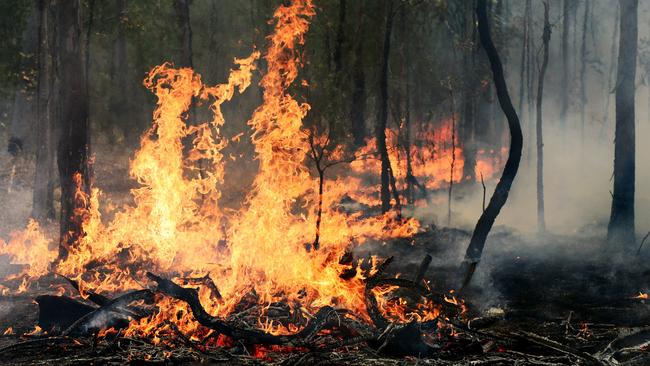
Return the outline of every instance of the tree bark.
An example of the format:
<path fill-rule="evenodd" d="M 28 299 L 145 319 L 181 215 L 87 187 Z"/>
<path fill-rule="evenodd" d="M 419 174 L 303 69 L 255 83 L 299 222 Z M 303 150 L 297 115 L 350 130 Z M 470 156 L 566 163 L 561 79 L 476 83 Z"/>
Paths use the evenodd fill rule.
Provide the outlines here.
<path fill-rule="evenodd" d="M 129 110 L 128 86 L 129 74 L 126 33 L 126 14 L 127 0 L 116 0 L 117 33 L 113 45 L 113 51 L 111 67 L 111 71 L 112 79 L 115 83 L 110 99 L 110 103 L 112 111 L 111 118 L 107 120 L 112 126 L 104 126 L 108 129 L 114 126 L 119 126 L 125 133 L 128 140 L 129 144 L 136 144 L 138 137 L 138 131 L 137 124 L 131 123 L 126 123 Z"/>
<path fill-rule="evenodd" d="M 561 47 L 562 65 L 562 77 L 560 117 L 560 126 L 565 127 L 567 123 L 567 117 L 569 102 L 569 91 L 570 87 L 569 74 L 569 55 L 568 38 L 570 30 L 570 8 L 572 7 L 571 0 L 563 0 L 562 25 Z"/>
<path fill-rule="evenodd" d="M 585 134 L 587 93 L 586 81 L 587 63 L 587 35 L 588 21 L 591 1 L 586 1 L 584 5 L 585 6 L 583 20 L 581 47 L 580 55 L 581 55 L 580 84 L 580 95 L 581 99 L 580 104 L 580 123 L 581 143 L 584 147 Z"/>
<path fill-rule="evenodd" d="M 65 259 L 69 249 L 82 234 L 81 220 L 76 216 L 75 209 L 83 209 L 84 202 L 78 199 L 76 192 L 78 188 L 88 195 L 90 190 L 90 169 L 88 164 L 89 146 L 88 105 L 83 45 L 83 36 L 81 16 L 81 0 L 76 0 L 57 1 L 57 30 L 58 46 L 57 63 L 60 85 L 58 99 L 60 111 L 59 128 L 58 164 L 61 189 L 61 213 L 59 259 Z M 80 181 L 75 179 L 80 175 Z"/>
<path fill-rule="evenodd" d="M 551 27 L 549 21 L 549 6 L 547 2 L 544 2 L 544 26 L 542 39 L 543 43 L 543 59 L 538 77 L 538 81 L 536 113 L 536 125 L 537 169 L 537 211 L 538 231 L 543 234 L 546 230 L 544 203 L 544 187 L 543 164 L 544 160 L 543 149 L 543 130 L 542 109 L 544 86 L 544 81 L 549 59 L 549 45 L 551 34 Z"/>
<path fill-rule="evenodd" d="M 393 19 L 392 0 L 387 0 L 386 13 L 386 21 L 385 34 L 383 48 L 383 54 L 382 69 L 380 79 L 380 112 L 376 132 L 377 146 L 381 161 L 381 183 L 380 192 L 382 213 L 387 212 L 390 208 L 390 177 L 392 171 L 386 144 L 386 131 L 388 115 L 388 76 L 389 68 L 390 46 L 393 24 Z"/>
<path fill-rule="evenodd" d="M 612 37 L 611 47 L 610 52 L 611 57 L 609 62 L 608 79 L 607 87 L 606 91 L 606 99 L 604 111 L 603 121 L 604 121 L 600 134 L 601 138 L 604 138 L 606 128 L 609 126 L 609 122 L 611 99 L 611 94 L 613 93 L 614 83 L 614 72 L 616 69 L 616 48 L 618 36 L 620 17 L 620 9 L 617 5 L 616 14 L 616 20 L 614 26 L 614 31 Z"/>
<path fill-rule="evenodd" d="M 633 250 L 635 245 L 635 216 L 634 212 L 635 196 L 635 85 L 638 31 L 637 20 L 638 0 L 620 0 L 620 31 L 617 74 L 617 83 L 615 100 L 616 112 L 614 173 L 614 188 L 612 196 L 611 212 L 607 238 L 610 245 Z"/>
<path fill-rule="evenodd" d="M 340 73 L 343 67 L 342 58 L 342 48 L 344 40 L 345 32 L 346 13 L 347 11 L 346 0 L 339 0 L 339 21 L 338 25 L 336 43 L 334 53 L 334 59 L 335 71 L 337 74 Z"/>
<path fill-rule="evenodd" d="M 476 127 L 476 122 L 477 94 L 480 87 L 477 82 L 475 58 L 475 52 L 476 48 L 474 44 L 475 34 L 474 0 L 468 0 L 464 2 L 464 14 L 465 24 L 463 37 L 465 44 L 462 55 L 463 59 L 463 93 L 461 111 L 462 134 L 463 150 L 465 159 L 464 163 L 463 176 L 471 181 L 475 175 L 476 155 L 475 137 Z"/>
<path fill-rule="evenodd" d="M 54 65 L 55 49 L 53 44 L 54 40 L 53 33 L 51 29 L 52 7 L 50 0 L 38 0 L 39 20 L 37 102 L 36 141 L 36 161 L 34 187 L 32 199 L 32 217 L 38 221 L 53 220 L 55 216 L 53 195 L 55 174 L 54 169 L 55 146 L 53 122 L 57 120 L 56 96 L 54 92 L 55 74 Z"/>
<path fill-rule="evenodd" d="M 353 83 L 353 88 L 351 102 L 351 120 L 352 126 L 351 131 L 352 133 L 354 146 L 358 148 L 363 146 L 368 133 L 366 129 L 365 120 L 366 94 L 366 83 L 363 59 L 363 54 L 364 50 L 363 46 L 364 42 L 363 23 L 363 2 L 360 5 L 360 12 L 358 18 L 358 28 L 356 40 L 355 54 L 355 58 L 352 75 Z"/>
<path fill-rule="evenodd" d="M 499 55 L 491 39 L 486 8 L 486 0 L 478 0 L 476 11 L 478 22 L 478 31 L 481 42 L 489 59 L 496 91 L 500 105 L 507 119 L 511 137 L 509 154 L 502 174 L 487 207 L 480 217 L 473 232 L 471 240 L 460 268 L 462 282 L 460 288 L 462 289 L 469 283 L 476 268 L 481 258 L 487 237 L 501 209 L 506 203 L 510 189 L 518 171 L 523 143 L 523 138 L 519 119 L 510 99 Z"/>
<path fill-rule="evenodd" d="M 192 38 L 192 32 L 190 20 L 190 4 L 191 0 L 174 0 L 174 4 L 179 32 L 180 56 L 180 66 L 185 67 L 193 67 Z"/>

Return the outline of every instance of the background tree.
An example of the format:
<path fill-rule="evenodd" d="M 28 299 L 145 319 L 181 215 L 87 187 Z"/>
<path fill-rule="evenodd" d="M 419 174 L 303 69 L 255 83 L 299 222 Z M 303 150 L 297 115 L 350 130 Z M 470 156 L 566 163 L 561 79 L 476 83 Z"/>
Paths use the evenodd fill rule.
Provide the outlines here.
<path fill-rule="evenodd" d="M 58 121 L 57 94 L 55 90 L 56 84 L 55 55 L 56 49 L 54 33 L 52 29 L 53 7 L 51 0 L 38 0 L 39 23 L 38 56 L 37 118 L 36 129 L 36 162 L 34 182 L 34 189 L 32 199 L 32 217 L 40 221 L 55 219 L 54 198 L 54 188 L 56 176 L 55 165 L 56 145 L 54 123 Z"/>
<path fill-rule="evenodd" d="M 543 121 L 542 117 L 543 105 L 544 81 L 549 59 L 549 44 L 551 36 L 551 26 L 549 20 L 549 6 L 548 2 L 544 2 L 544 23 L 542 40 L 543 44 L 541 68 L 539 69 L 536 108 L 536 135 L 537 169 L 537 219 L 539 233 L 546 232 L 544 197 L 544 154 L 543 131 Z"/>
<path fill-rule="evenodd" d="M 607 238 L 610 244 L 630 249 L 635 247 L 635 217 L 634 213 L 635 197 L 635 87 L 638 29 L 637 24 L 637 18 L 638 0 L 620 0 L 620 32 L 618 56 L 616 97 L 616 116 L 614 166 L 614 187 L 612 197 L 611 213 L 608 228 Z"/>

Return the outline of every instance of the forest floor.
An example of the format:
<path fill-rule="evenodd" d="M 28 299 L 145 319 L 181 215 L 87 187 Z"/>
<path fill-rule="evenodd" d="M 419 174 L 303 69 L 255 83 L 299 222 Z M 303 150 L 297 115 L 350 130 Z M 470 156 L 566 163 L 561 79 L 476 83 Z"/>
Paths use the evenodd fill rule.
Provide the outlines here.
<path fill-rule="evenodd" d="M 462 333 L 481 347 L 457 348 L 426 359 L 414 357 L 392 357 L 361 344 L 326 352 L 267 352 L 263 356 L 253 355 L 244 347 L 207 350 L 189 346 L 170 348 L 158 347 L 141 340 L 126 339 L 46 338 L 24 335 L 34 329 L 38 316 L 38 307 L 33 300 L 37 292 L 48 292 L 46 285 L 32 293 L 13 296 L 0 296 L 0 334 L 12 326 L 13 333 L 0 336 L 0 362 L 4 364 L 191 364 L 195 363 L 230 364 L 338 365 L 342 364 L 385 365 L 423 364 L 440 365 L 514 365 L 531 364 L 544 365 L 609 364 L 650 365 L 650 300 L 637 296 L 650 290 L 650 266 L 647 257 L 622 258 L 608 252 L 598 235 L 567 236 L 547 235 L 543 237 L 529 236 L 507 228 L 497 228 L 490 236 L 484 258 L 471 285 L 463 295 L 472 313 L 478 317 L 497 312 L 501 315 L 474 332 L 464 329 Z M 365 245 L 354 250 L 357 258 L 373 254 L 395 256 L 395 260 L 385 275 L 414 274 L 422 258 L 429 253 L 434 259 L 425 275 L 435 289 L 446 289 L 453 281 L 470 233 L 461 229 L 428 227 L 426 231 L 409 238 Z M 21 229 L 29 216 L 33 162 L 1 153 L 0 200 L 5 208 L 0 213 L 0 237 L 6 239 L 11 231 Z M 128 151 L 97 154 L 95 179 L 103 190 L 109 192 L 109 206 L 127 203 L 133 183 L 128 181 Z"/>

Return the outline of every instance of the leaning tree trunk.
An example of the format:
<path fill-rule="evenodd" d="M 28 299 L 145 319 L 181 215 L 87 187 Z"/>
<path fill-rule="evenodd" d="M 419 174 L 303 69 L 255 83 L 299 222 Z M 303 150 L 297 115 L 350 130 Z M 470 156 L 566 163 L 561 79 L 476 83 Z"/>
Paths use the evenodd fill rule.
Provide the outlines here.
<path fill-rule="evenodd" d="M 487 237 L 501 209 L 506 203 L 510 189 L 518 171 L 523 143 L 523 137 L 519 119 L 510 99 L 500 58 L 490 36 L 486 5 L 487 0 L 478 0 L 476 11 L 480 41 L 488 57 L 490 63 L 497 95 L 500 105 L 507 119 L 511 137 L 509 154 L 502 174 L 488 205 L 480 217 L 473 232 L 471 240 L 460 268 L 460 272 L 462 281 L 460 289 L 464 288 L 470 281 L 481 258 Z"/>
<path fill-rule="evenodd" d="M 55 146 L 53 122 L 57 120 L 56 95 L 54 91 L 55 84 L 54 55 L 55 50 L 53 33 L 51 29 L 52 7 L 50 0 L 38 0 L 39 18 L 38 74 L 37 89 L 37 104 L 36 139 L 36 162 L 32 203 L 32 217 L 38 221 L 51 220 L 55 218 L 53 195 L 55 174 L 54 169 Z"/>
<path fill-rule="evenodd" d="M 543 147 L 542 108 L 544 85 L 544 80 L 548 64 L 549 54 L 549 45 L 551 34 L 551 27 L 549 21 L 549 6 L 547 2 L 544 2 L 544 27 L 542 41 L 543 39 L 543 59 L 538 77 L 538 81 L 536 113 L 536 131 L 537 175 L 537 209 L 538 231 L 542 234 L 546 229 L 544 207 L 543 162 L 544 162 Z"/>
<path fill-rule="evenodd" d="M 88 163 L 89 147 L 88 105 L 83 45 L 83 39 L 81 15 L 81 0 L 69 0 L 57 2 L 57 24 L 58 52 L 57 63 L 60 85 L 58 99 L 60 112 L 59 129 L 58 164 L 61 188 L 61 213 L 59 259 L 65 259 L 71 246 L 75 243 L 82 234 L 81 218 L 75 213 L 75 209 L 84 208 L 85 201 L 78 198 L 77 190 L 81 189 L 88 195 L 90 188 L 89 180 L 90 170 Z"/>
<path fill-rule="evenodd" d="M 386 131 L 388 115 L 388 70 L 390 51 L 390 44 L 393 25 L 392 0 L 387 0 L 386 21 L 385 36 L 384 41 L 382 70 L 380 82 L 380 111 L 378 123 L 376 129 L 377 146 L 381 161 L 381 205 L 383 213 L 387 212 L 390 208 L 391 179 L 392 171 L 386 144 Z M 393 193 L 397 196 L 396 204 L 399 208 L 399 198 L 396 191 Z"/>
<path fill-rule="evenodd" d="M 610 245 L 628 248 L 634 248 L 635 240 L 635 216 L 634 212 L 635 196 L 635 85 L 638 31 L 637 24 L 637 18 L 638 0 L 620 0 L 620 31 L 617 74 L 617 83 L 615 100 L 616 112 L 614 173 L 614 188 L 612 196 L 611 214 L 608 229 L 608 241 Z"/>

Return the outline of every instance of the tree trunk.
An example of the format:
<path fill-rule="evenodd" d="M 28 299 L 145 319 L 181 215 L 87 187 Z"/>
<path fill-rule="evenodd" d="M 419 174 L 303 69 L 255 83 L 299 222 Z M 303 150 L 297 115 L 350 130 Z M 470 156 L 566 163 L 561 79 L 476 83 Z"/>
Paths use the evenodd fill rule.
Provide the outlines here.
<path fill-rule="evenodd" d="M 476 11 L 478 22 L 479 37 L 487 55 L 491 66 L 497 96 L 501 107 L 508 121 L 511 138 L 509 154 L 502 174 L 487 207 L 480 217 L 473 232 L 471 240 L 466 252 L 464 261 L 461 265 L 460 272 L 462 281 L 460 289 L 464 288 L 470 281 L 475 270 L 481 258 L 487 237 L 501 209 L 506 203 L 510 189 L 518 171 L 523 143 L 523 138 L 519 119 L 510 99 L 499 55 L 491 39 L 486 8 L 486 0 L 478 0 Z"/>
<path fill-rule="evenodd" d="M 617 74 L 617 83 L 615 100 L 616 108 L 615 148 L 614 169 L 614 186 L 610 220 L 608 227 L 608 241 L 612 246 L 633 249 L 635 244 L 635 217 L 634 213 L 635 195 L 635 85 L 638 31 L 637 24 L 637 18 L 638 0 L 620 0 L 620 31 Z"/>
<path fill-rule="evenodd" d="M 388 115 L 388 80 L 390 48 L 390 44 L 393 24 L 392 4 L 392 0 L 387 0 L 386 13 L 386 24 L 383 51 L 383 56 L 382 69 L 380 79 L 380 112 L 376 131 L 377 146 L 381 161 L 381 201 L 382 213 L 387 212 L 390 208 L 390 176 L 392 171 L 386 144 L 386 131 Z"/>
<path fill-rule="evenodd" d="M 475 136 L 476 124 L 476 104 L 477 94 L 480 87 L 477 84 L 475 61 L 475 54 L 474 37 L 475 33 L 474 0 L 467 0 L 464 5 L 465 7 L 464 12 L 465 26 L 463 38 L 465 43 L 463 51 L 463 94 L 461 110 L 462 135 L 463 149 L 465 159 L 463 173 L 463 177 L 472 180 L 475 174 L 476 156 Z"/>
<path fill-rule="evenodd" d="M 180 66 L 185 67 L 193 67 L 192 38 L 192 32 L 190 20 L 190 4 L 191 0 L 174 0 L 174 4 L 179 32 L 180 56 Z"/>
<path fill-rule="evenodd" d="M 612 40 L 610 52 L 611 57 L 609 62 L 608 79 L 606 94 L 605 99 L 606 97 L 603 120 L 604 122 L 600 134 L 601 138 L 604 138 L 606 128 L 609 126 L 609 120 L 611 100 L 611 94 L 613 93 L 614 83 L 614 71 L 616 68 L 616 48 L 618 36 L 619 25 L 620 19 L 620 9 L 617 5 L 616 16 L 616 20 L 614 24 L 614 31 L 612 36 Z"/>
<path fill-rule="evenodd" d="M 587 92 L 586 82 L 587 62 L 587 29 L 590 6 L 591 1 L 586 1 L 585 4 L 583 23 L 581 46 L 581 52 L 580 50 L 581 58 L 580 81 L 580 95 L 581 99 L 580 104 L 580 121 L 581 143 L 584 147 L 585 134 L 586 114 Z"/>
<path fill-rule="evenodd" d="M 115 126 L 119 126 L 125 133 L 128 140 L 129 144 L 136 144 L 138 137 L 137 123 L 124 123 L 129 120 L 128 116 L 129 108 L 129 97 L 128 86 L 129 74 L 126 33 L 126 14 L 127 0 L 117 0 L 116 5 L 117 29 L 117 33 L 114 41 L 111 68 L 112 79 L 115 83 L 115 87 L 112 91 L 110 101 L 112 112 L 110 122 L 113 126 L 106 126 L 107 130 Z"/>
<path fill-rule="evenodd" d="M 354 145 L 356 148 L 363 146 L 368 133 L 366 129 L 365 120 L 366 94 L 366 85 L 364 65 L 362 56 L 364 51 L 363 45 L 365 40 L 363 38 L 363 2 L 360 5 L 360 12 L 358 16 L 358 29 L 356 39 L 355 59 L 352 74 L 353 84 L 353 88 L 351 100 L 351 114 L 350 112 L 352 126 L 351 130 Z"/>
<path fill-rule="evenodd" d="M 549 54 L 549 45 L 551 34 L 551 27 L 549 21 L 549 6 L 547 2 L 544 2 L 544 27 L 542 41 L 543 39 L 543 58 L 538 78 L 537 100 L 536 111 L 536 125 L 537 169 L 537 213 L 538 229 L 540 233 L 544 233 L 546 229 L 544 207 L 543 162 L 544 162 L 543 149 L 542 107 L 544 87 L 544 80 L 548 64 Z"/>
<path fill-rule="evenodd" d="M 50 0 L 38 0 L 39 21 L 38 52 L 37 116 L 36 135 L 36 164 L 32 202 L 32 217 L 38 221 L 53 220 L 55 216 L 53 196 L 55 174 L 54 169 L 55 146 L 53 122 L 57 120 L 56 95 L 54 91 L 55 76 L 54 71 L 54 54 L 55 50 L 53 46 L 54 38 L 51 29 L 52 8 Z"/>
<path fill-rule="evenodd" d="M 531 0 L 526 0 L 525 4 L 523 22 L 523 41 L 520 65 L 520 73 L 519 98 L 518 111 L 523 116 L 527 86 L 526 80 L 530 72 L 526 69 L 530 66 L 528 62 L 530 50 L 529 44 L 530 22 L 530 16 Z M 529 162 L 530 156 L 530 147 L 527 147 L 526 155 L 527 157 L 527 162 Z M 530 116 L 528 116 L 529 120 Z"/>
<path fill-rule="evenodd" d="M 569 91 L 570 87 L 569 74 L 569 56 L 568 39 L 570 28 L 570 16 L 569 12 L 571 7 L 572 7 L 571 0 L 563 0 L 562 25 L 561 47 L 562 67 L 562 82 L 561 92 L 560 123 L 561 127 L 565 127 L 567 124 L 567 116 L 569 104 Z"/>
<path fill-rule="evenodd" d="M 346 10 L 346 0 L 339 0 L 339 23 L 338 25 L 336 43 L 334 53 L 334 59 L 335 71 L 337 74 L 341 72 L 342 68 L 342 47 L 344 40 L 345 32 Z"/>
<path fill-rule="evenodd" d="M 57 28 L 58 48 L 57 63 L 60 85 L 58 99 L 60 111 L 59 130 L 58 164 L 61 188 L 61 213 L 59 259 L 65 259 L 69 249 L 82 234 L 81 220 L 75 213 L 75 209 L 84 208 L 82 200 L 77 199 L 76 191 L 79 187 L 88 195 L 90 188 L 90 170 L 88 165 L 89 147 L 88 105 L 83 45 L 83 37 L 81 15 L 81 0 L 68 0 L 57 2 Z M 79 174 L 81 179 L 77 180 Z"/>

